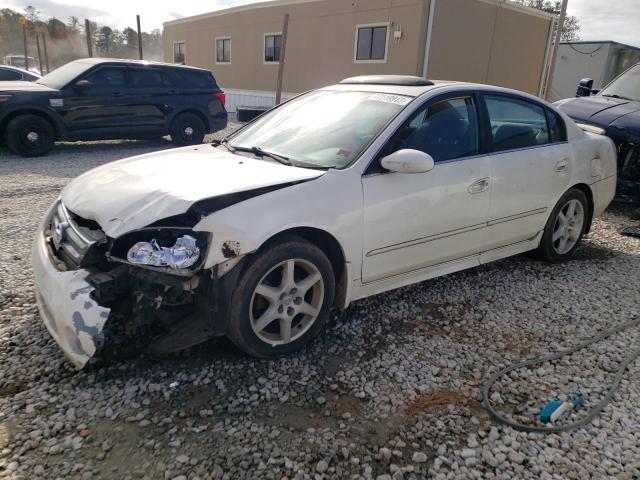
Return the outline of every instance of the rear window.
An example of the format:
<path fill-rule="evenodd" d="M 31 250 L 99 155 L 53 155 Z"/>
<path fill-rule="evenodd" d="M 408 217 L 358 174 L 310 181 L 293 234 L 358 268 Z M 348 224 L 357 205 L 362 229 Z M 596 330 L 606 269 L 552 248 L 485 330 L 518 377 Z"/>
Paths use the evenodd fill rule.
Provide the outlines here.
<path fill-rule="evenodd" d="M 217 85 L 211 72 L 205 71 L 181 69 L 176 69 L 174 72 L 179 79 L 184 82 L 184 87 L 189 88 L 189 87 L 196 88 L 209 88 L 216 89 Z"/>

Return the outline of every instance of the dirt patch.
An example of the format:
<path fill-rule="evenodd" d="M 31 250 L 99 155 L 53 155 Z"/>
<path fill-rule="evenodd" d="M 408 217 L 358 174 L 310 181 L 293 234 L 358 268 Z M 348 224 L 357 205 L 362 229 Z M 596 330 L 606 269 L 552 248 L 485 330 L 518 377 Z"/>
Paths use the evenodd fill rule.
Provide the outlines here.
<path fill-rule="evenodd" d="M 443 406 L 452 404 L 465 405 L 469 402 L 469 398 L 462 392 L 453 390 L 443 390 L 421 395 L 415 400 L 407 406 L 406 411 L 408 415 L 413 416 L 433 407 Z"/>
<path fill-rule="evenodd" d="M 0 386 L 0 397 L 7 396 L 12 396 L 25 390 L 29 388 L 27 383 L 19 380 L 12 383 L 5 384 Z"/>

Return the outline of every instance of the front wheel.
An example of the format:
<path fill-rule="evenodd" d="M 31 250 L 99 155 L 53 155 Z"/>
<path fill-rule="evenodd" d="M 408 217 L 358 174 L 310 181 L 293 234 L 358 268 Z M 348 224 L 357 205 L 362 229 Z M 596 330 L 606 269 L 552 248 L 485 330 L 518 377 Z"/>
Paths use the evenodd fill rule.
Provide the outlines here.
<path fill-rule="evenodd" d="M 267 248 L 251 259 L 240 278 L 233 295 L 229 318 L 228 337 L 244 352 L 256 357 L 274 357 L 290 353 L 301 348 L 317 335 L 327 319 L 334 295 L 335 283 L 332 267 L 327 257 L 317 246 L 296 237 L 290 237 L 284 241 Z"/>
<path fill-rule="evenodd" d="M 583 192 L 574 188 L 563 195 L 557 204 L 547 222 L 540 244 L 536 253 L 541 259 L 553 262 L 560 262 L 570 259 L 574 254 L 581 240 L 586 228 L 589 209 L 587 198 Z"/>
<path fill-rule="evenodd" d="M 183 146 L 190 145 L 201 144 L 203 141 L 206 133 L 205 130 L 205 125 L 202 119 L 196 115 L 191 113 L 183 113 L 176 117 L 171 124 L 170 131 L 171 140 L 174 144 Z"/>

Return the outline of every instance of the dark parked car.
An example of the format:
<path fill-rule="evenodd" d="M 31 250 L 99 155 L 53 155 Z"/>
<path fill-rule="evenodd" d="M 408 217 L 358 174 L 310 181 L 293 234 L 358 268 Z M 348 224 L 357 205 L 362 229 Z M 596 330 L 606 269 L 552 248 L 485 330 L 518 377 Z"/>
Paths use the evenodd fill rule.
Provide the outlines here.
<path fill-rule="evenodd" d="M 589 79 L 583 79 L 578 86 L 577 98 L 563 100 L 556 102 L 556 106 L 578 122 L 602 128 L 605 132 L 616 144 L 618 161 L 618 177 L 616 197 L 620 200 L 636 203 L 640 203 L 640 63 L 633 66 L 616 78 L 600 91 L 592 90 L 593 80 Z"/>
<path fill-rule="evenodd" d="M 225 95 L 219 87 L 210 71 L 186 66 L 139 61 L 89 58 L 70 62 L 34 82 L 0 82 L 0 136 L 11 150 L 23 156 L 38 156 L 49 152 L 56 140 L 74 141 L 80 140 L 133 139 L 160 137 L 169 134 L 173 143 L 180 145 L 201 144 L 206 133 L 217 131 L 226 127 Z"/>
<path fill-rule="evenodd" d="M 7 65 L 0 65 L 0 81 L 35 81 L 41 78 L 41 76 L 33 72 L 28 71 L 21 68 L 16 67 Z"/>

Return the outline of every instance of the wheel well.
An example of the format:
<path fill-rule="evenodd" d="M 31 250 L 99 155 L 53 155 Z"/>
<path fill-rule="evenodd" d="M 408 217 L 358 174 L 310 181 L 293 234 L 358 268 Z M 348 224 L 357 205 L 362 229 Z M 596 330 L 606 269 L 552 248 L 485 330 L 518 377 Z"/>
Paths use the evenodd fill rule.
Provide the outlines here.
<path fill-rule="evenodd" d="M 0 131 L 5 132 L 10 121 L 15 118 L 22 115 L 36 115 L 42 118 L 51 124 L 54 130 L 55 134 L 55 140 L 60 139 L 61 130 L 58 124 L 52 117 L 52 116 L 39 110 L 24 109 L 26 110 L 19 110 L 9 113 L 0 123 Z"/>
<path fill-rule="evenodd" d="M 594 204 L 593 193 L 590 187 L 587 184 L 581 183 L 573 186 L 572 188 L 578 189 L 584 193 L 587 199 L 588 203 L 589 210 L 587 216 L 587 222 L 585 230 L 585 234 L 589 232 L 591 228 L 593 216 Z"/>
<path fill-rule="evenodd" d="M 345 258 L 343 250 L 336 238 L 329 233 L 323 230 L 311 227 L 298 227 L 280 232 L 268 240 L 264 245 L 271 244 L 278 241 L 280 237 L 293 235 L 298 236 L 315 245 L 323 251 L 330 261 L 333 269 L 335 281 L 335 295 L 334 304 L 339 307 L 344 305 L 346 293 L 346 285 L 347 279 L 345 273 Z"/>
<path fill-rule="evenodd" d="M 172 123 L 174 119 L 185 113 L 190 113 L 195 115 L 199 117 L 203 122 L 205 126 L 205 128 L 207 132 L 209 131 L 211 127 L 209 123 L 208 118 L 202 112 L 195 109 L 185 109 L 187 110 L 183 110 L 179 111 L 174 117 L 173 116 Z"/>

